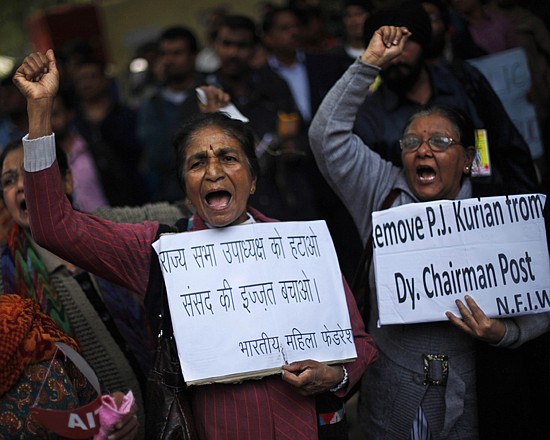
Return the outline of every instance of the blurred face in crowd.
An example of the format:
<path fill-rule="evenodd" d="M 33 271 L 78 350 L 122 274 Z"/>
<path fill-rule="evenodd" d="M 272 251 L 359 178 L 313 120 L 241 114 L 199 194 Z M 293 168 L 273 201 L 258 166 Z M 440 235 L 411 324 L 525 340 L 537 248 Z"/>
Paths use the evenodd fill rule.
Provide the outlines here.
<path fill-rule="evenodd" d="M 369 15 L 367 11 L 361 7 L 356 5 L 349 5 L 344 9 L 343 22 L 346 32 L 346 34 L 349 40 L 355 40 L 359 41 L 363 39 L 363 31 L 364 23 L 368 16 Z"/>
<path fill-rule="evenodd" d="M 240 224 L 247 219 L 246 211 L 249 195 L 255 190 L 256 178 L 252 176 L 251 169 L 245 153 L 239 142 L 222 129 L 216 126 L 208 126 L 195 131 L 185 151 L 185 158 L 183 166 L 183 175 L 187 196 L 195 208 L 197 213 L 203 220 L 211 225 L 218 227 Z"/>
<path fill-rule="evenodd" d="M 419 116 L 406 128 L 404 136 L 417 136 L 422 139 L 422 143 L 415 151 L 408 151 L 402 150 L 402 160 L 408 185 L 420 201 L 426 201 L 444 199 L 454 199 L 460 190 L 463 175 L 468 174 L 475 154 L 475 148 L 471 146 L 462 146 L 460 142 L 460 136 L 456 127 L 447 118 L 437 114 L 433 114 L 426 116 Z M 454 142 L 446 149 L 442 151 L 433 151 L 426 141 L 435 136 L 443 136 L 451 138 Z"/>
<path fill-rule="evenodd" d="M 0 178 L 0 184 L 2 192 L 2 197 L 7 210 L 15 222 L 24 229 L 30 229 L 29 216 L 27 210 L 27 204 L 25 200 L 25 193 L 23 185 L 23 145 L 20 146 L 8 152 L 5 157 L 1 165 Z M 63 179 L 65 187 L 65 194 L 70 195 L 73 190 L 73 180 L 71 172 L 67 170 Z"/>
<path fill-rule="evenodd" d="M 395 58 L 382 68 L 381 75 L 386 85 L 400 95 L 406 93 L 415 85 L 419 78 L 423 67 L 422 48 L 418 42 L 408 40 L 405 44 L 402 54 Z"/>
<path fill-rule="evenodd" d="M 430 19 L 432 31 L 432 38 L 437 35 L 444 34 L 446 30 L 445 25 L 443 21 L 441 16 L 441 12 L 435 4 L 427 2 L 422 2 L 422 6 L 428 15 Z"/>
<path fill-rule="evenodd" d="M 77 72 L 74 81 L 76 92 L 80 99 L 85 100 L 92 100 L 102 96 L 107 93 L 108 87 L 108 79 L 102 70 L 101 65 L 90 63 L 80 65 L 77 69 Z"/>
<path fill-rule="evenodd" d="M 168 85 L 185 81 L 194 75 L 196 55 L 190 50 L 188 41 L 184 39 L 168 39 L 159 42 L 158 65 L 157 71 L 161 77 L 159 79 Z"/>
<path fill-rule="evenodd" d="M 9 213 L 17 225 L 25 229 L 30 228 L 24 190 L 23 177 L 24 172 L 23 165 L 24 152 L 22 144 L 21 146 L 8 152 L 1 166 L 0 182 L 4 203 Z M 66 194 L 72 193 L 72 176 L 68 170 L 64 180 Z"/>
<path fill-rule="evenodd" d="M 321 15 L 315 14 L 307 17 L 305 24 L 302 28 L 301 37 L 302 35 L 302 43 L 311 47 L 315 47 L 320 44 L 322 45 L 324 37 L 326 33 L 326 25 L 325 21 Z"/>
<path fill-rule="evenodd" d="M 23 187 L 23 148 L 21 147 L 8 153 L 2 165 L 0 180 L 2 187 L 3 197 L 4 203 L 9 213 L 17 224 L 23 228 L 29 229 L 29 223 Z"/>
<path fill-rule="evenodd" d="M 300 46 L 301 42 L 300 25 L 298 18 L 294 13 L 287 11 L 282 11 L 274 17 L 273 25 L 269 32 L 264 35 L 265 43 L 275 54 L 294 55 L 296 51 Z"/>
<path fill-rule="evenodd" d="M 250 63 L 254 55 L 255 50 L 254 41 L 254 37 L 247 29 L 233 29 L 225 26 L 221 26 L 218 31 L 214 47 L 220 59 L 222 75 L 233 77 L 238 77 L 248 72 Z"/>
<path fill-rule="evenodd" d="M 430 46 L 427 50 L 427 57 L 436 57 L 442 54 L 445 47 L 447 30 L 444 22 L 442 18 L 440 9 L 435 4 L 427 2 L 422 2 L 422 6 L 428 15 L 430 19 L 432 31 L 432 38 Z"/>

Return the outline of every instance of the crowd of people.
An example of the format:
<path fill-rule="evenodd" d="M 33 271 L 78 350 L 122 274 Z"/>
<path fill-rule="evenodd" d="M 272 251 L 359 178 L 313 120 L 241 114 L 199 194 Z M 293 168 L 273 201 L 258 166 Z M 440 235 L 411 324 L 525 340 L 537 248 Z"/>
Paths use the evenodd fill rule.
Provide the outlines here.
<path fill-rule="evenodd" d="M 27 416 L 31 404 L 21 404 L 26 388 L 37 393 L 53 352 L 52 341 L 63 341 L 79 350 L 97 374 L 105 394 L 133 390 L 137 403 L 110 434 L 115 439 L 144 438 L 146 383 L 155 347 L 157 310 L 146 307 L 164 293 L 149 281 L 161 271 L 151 246 L 164 227 L 184 219 L 190 231 L 272 221 L 325 220 L 337 251 L 357 354 L 355 362 L 327 365 L 310 359 L 282 366 L 282 374 L 231 384 L 209 384 L 189 389 L 197 438 L 244 438 L 281 439 L 348 438 L 344 404 L 355 392 L 360 396 L 357 412 L 362 438 L 382 439 L 543 438 L 550 433 L 550 426 L 544 415 L 550 404 L 550 312 L 498 319 L 487 317 L 471 296 L 457 301 L 459 316 L 449 313 L 445 322 L 380 326 L 373 260 L 367 264 L 369 285 L 363 298 L 347 286 L 362 271 L 361 256 L 370 243 L 373 211 L 419 202 L 549 192 L 550 32 L 535 15 L 512 0 L 489 2 L 478 0 L 342 0 L 337 19 L 318 2 L 293 0 L 282 6 L 265 3 L 260 17 L 238 16 L 218 7 L 204 49 L 192 31 L 182 25 L 167 28 L 148 46 L 148 74 L 130 90 L 106 73 L 105 60 L 95 58 L 89 46 L 78 44 L 29 55 L 0 86 L 0 185 L 2 190 L 0 308 L 1 329 L 18 328 L 24 314 L 44 342 L 40 354 L 19 360 L 9 354 L 30 343 L 24 339 L 3 342 L 0 363 L 15 370 L 0 375 L 0 438 L 57 438 Z M 516 47 L 525 48 L 533 82 L 528 98 L 534 104 L 544 153 L 536 159 L 487 79 L 466 60 Z M 73 408 L 92 395 L 71 366 L 56 360 L 54 381 L 69 390 L 55 408 Z M 324 395 L 336 396 L 338 406 L 328 424 L 320 406 Z M 230 102 L 249 120 L 244 124 L 217 111 Z M 477 173 L 480 155 L 490 156 L 490 173 Z M 196 89 L 201 87 L 209 102 L 198 101 Z M 484 144 L 475 136 L 484 129 Z"/>

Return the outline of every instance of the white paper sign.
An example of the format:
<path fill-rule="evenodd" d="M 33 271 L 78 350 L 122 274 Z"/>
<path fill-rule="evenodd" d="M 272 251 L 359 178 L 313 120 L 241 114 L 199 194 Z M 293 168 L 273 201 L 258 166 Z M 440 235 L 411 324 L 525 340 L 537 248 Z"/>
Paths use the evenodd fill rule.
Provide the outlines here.
<path fill-rule="evenodd" d="M 380 320 L 380 324 L 398 324 L 447 320 L 445 312 L 450 311 L 460 316 L 454 300 L 463 300 L 466 294 L 472 296 L 484 312 L 492 318 L 550 311 L 550 267 L 543 214 L 546 196 L 539 194 L 524 195 L 410 204 L 373 213 L 373 235 L 375 271 Z"/>
<path fill-rule="evenodd" d="M 483 73 L 500 99 L 506 111 L 529 146 L 533 158 L 540 158 L 543 153 L 543 146 L 534 106 L 534 105 L 526 99 L 531 86 L 531 76 L 526 56 L 523 49 L 517 48 L 477 58 L 467 61 Z M 491 141 L 489 137 L 489 146 Z"/>
<path fill-rule="evenodd" d="M 324 220 L 314 222 L 260 223 L 185 233 L 164 235 L 153 245 L 158 255 L 167 290 L 169 306 L 183 374 L 187 384 L 201 384 L 215 382 L 228 382 L 280 372 L 284 363 L 307 359 L 328 362 L 348 360 L 356 357 L 356 353 L 342 279 L 334 247 Z"/>

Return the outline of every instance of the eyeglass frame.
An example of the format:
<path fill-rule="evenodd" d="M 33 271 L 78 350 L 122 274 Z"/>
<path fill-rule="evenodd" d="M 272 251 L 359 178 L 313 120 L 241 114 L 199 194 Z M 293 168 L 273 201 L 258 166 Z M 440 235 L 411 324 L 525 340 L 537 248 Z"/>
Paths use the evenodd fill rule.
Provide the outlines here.
<path fill-rule="evenodd" d="M 430 136 L 427 140 L 417 135 L 411 134 L 410 135 L 406 135 L 399 139 L 400 148 L 403 152 L 410 153 L 417 151 L 422 145 L 422 144 L 426 143 L 432 152 L 442 152 L 446 151 L 453 145 L 457 144 L 461 145 L 461 141 L 455 139 L 449 136 L 445 135 L 436 135 Z M 403 139 L 407 137 L 415 137 L 421 141 L 415 148 L 411 149 L 407 149 L 403 147 Z M 438 147 L 434 149 L 431 141 L 435 138 L 445 138 L 449 139 L 448 145 L 442 149 Z"/>

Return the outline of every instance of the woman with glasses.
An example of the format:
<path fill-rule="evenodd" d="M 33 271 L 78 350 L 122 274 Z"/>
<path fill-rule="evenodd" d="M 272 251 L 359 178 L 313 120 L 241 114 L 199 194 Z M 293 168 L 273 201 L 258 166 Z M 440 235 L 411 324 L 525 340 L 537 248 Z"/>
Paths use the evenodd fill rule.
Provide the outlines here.
<path fill-rule="evenodd" d="M 367 48 L 327 94 L 310 127 L 310 143 L 320 170 L 351 213 L 365 245 L 368 241 L 372 230 L 371 214 L 385 205 L 395 206 L 424 201 L 465 199 L 472 197 L 470 174 L 475 154 L 473 124 L 466 115 L 450 107 L 434 106 L 414 114 L 406 125 L 401 141 L 402 167 L 397 167 L 371 150 L 352 131 L 358 107 L 364 102 L 371 85 L 382 68 L 407 50 L 406 41 L 411 34 L 405 27 L 382 26 L 373 36 Z M 465 302 L 457 301 L 460 318 L 447 311 L 448 322 L 377 326 L 378 316 L 373 266 L 370 262 L 368 328 L 379 349 L 380 357 L 363 376 L 359 407 L 359 417 L 365 437 L 371 439 L 477 439 L 478 435 L 475 359 L 474 352 L 475 338 L 499 346 L 516 347 L 548 329 L 548 313 L 510 319 L 491 319 L 467 296 Z M 427 367 L 438 365 L 441 379 L 426 382 L 425 359 L 431 355 L 435 361 Z M 449 362 L 436 362 L 445 355 Z M 393 202 L 387 202 L 389 194 L 394 194 Z"/>

